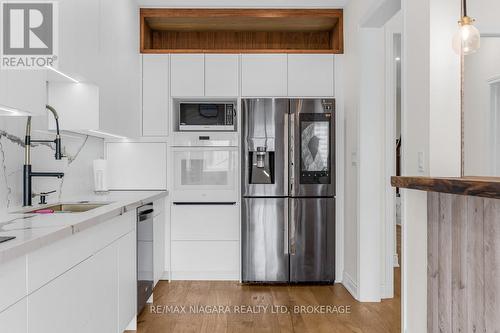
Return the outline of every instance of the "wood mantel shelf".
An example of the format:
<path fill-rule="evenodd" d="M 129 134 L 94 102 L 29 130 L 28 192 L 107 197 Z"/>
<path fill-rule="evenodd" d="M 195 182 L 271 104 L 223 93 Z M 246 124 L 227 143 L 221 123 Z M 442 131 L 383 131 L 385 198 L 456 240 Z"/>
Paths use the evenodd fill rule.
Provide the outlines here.
<path fill-rule="evenodd" d="M 446 178 L 418 177 L 391 177 L 391 183 L 393 187 L 403 188 L 433 192 L 447 193 L 452 194 L 474 196 L 498 199 L 500 199 L 500 177 L 477 177 L 469 176 L 471 177 L 453 178 L 454 177 Z"/>
<path fill-rule="evenodd" d="M 170 8 L 141 8 L 140 13 L 141 41 L 141 53 L 324 53 L 339 54 L 343 53 L 344 44 L 343 29 L 343 9 L 192 9 Z"/>

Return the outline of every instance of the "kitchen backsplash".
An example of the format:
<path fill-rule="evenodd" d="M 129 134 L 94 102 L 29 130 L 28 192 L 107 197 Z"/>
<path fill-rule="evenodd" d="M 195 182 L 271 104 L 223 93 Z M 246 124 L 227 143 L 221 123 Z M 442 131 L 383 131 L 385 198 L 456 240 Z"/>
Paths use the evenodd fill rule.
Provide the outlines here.
<path fill-rule="evenodd" d="M 63 152 L 68 157 L 58 161 L 54 159 L 54 146 L 49 144 L 34 144 L 31 150 L 32 171 L 44 171 L 65 172 L 64 179 L 48 178 L 33 178 L 33 193 L 46 192 L 54 190 L 58 191 L 48 197 L 48 202 L 54 202 L 69 197 L 92 193 L 93 185 L 92 160 L 104 157 L 103 140 L 95 137 L 71 133 L 62 133 L 62 140 Z M 22 206 L 23 185 L 22 174 L 24 159 L 24 141 L 26 121 L 27 117 L 0 117 L 0 213 L 10 207 Z M 47 131 L 47 119 L 43 117 L 32 117 L 32 139 L 53 139 L 55 135 Z M 33 204 L 38 203 L 38 198 L 34 198 Z"/>

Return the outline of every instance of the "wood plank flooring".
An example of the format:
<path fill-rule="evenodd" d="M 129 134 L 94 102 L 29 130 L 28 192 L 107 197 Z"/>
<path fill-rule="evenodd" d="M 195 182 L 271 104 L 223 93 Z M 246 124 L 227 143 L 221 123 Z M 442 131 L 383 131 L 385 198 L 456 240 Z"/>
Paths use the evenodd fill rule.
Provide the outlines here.
<path fill-rule="evenodd" d="M 395 268 L 395 298 L 376 303 L 358 303 L 341 284 L 330 286 L 257 286 L 242 285 L 236 282 L 198 281 L 160 281 L 154 291 L 154 311 L 149 305 L 138 318 L 138 333 L 145 333 L 190 332 L 225 333 L 280 333 L 346 333 L 350 332 L 361 333 L 401 333 L 400 268 Z M 350 309 L 349 313 L 308 313 L 304 311 L 294 312 L 294 306 L 316 306 L 318 305 L 329 305 L 339 310 Z M 205 311 L 213 306 L 229 306 L 229 313 L 192 313 L 201 308 L 190 309 L 189 306 L 204 306 Z M 244 309 L 240 306 L 269 306 L 266 310 L 259 308 L 261 313 L 235 313 L 235 309 Z M 292 311 L 285 313 L 272 313 L 271 305 L 283 306 Z M 399 226 L 397 230 L 398 240 L 397 248 L 400 259 L 401 255 L 400 245 L 401 231 Z M 182 305 L 186 313 L 171 313 L 182 311 Z"/>
<path fill-rule="evenodd" d="M 360 333 L 400 333 L 400 292 L 396 289 L 395 298 L 377 303 L 358 303 L 341 284 L 330 286 L 254 286 L 242 285 L 236 282 L 196 281 L 180 281 L 168 282 L 162 281 L 156 287 L 154 297 L 154 310 L 149 307 L 142 312 L 138 319 L 138 333 L 183 332 L 239 332 L 272 333 L 276 332 L 333 333 L 353 332 Z M 295 313 L 294 306 L 315 306 L 318 305 L 331 305 L 330 312 L 334 312 L 334 307 L 341 312 L 345 311 L 350 313 L 308 313 L 312 308 Z M 228 306 L 229 313 L 195 313 L 200 308 L 190 309 L 192 305 L 205 306 L 205 312 L 213 306 Z M 244 309 L 239 306 L 263 306 L 254 310 L 261 313 L 235 313 L 236 309 Z M 271 305 L 283 306 L 292 311 L 288 313 L 271 313 Z M 395 275 L 396 285 L 400 285 L 399 275 Z M 183 305 L 185 313 L 171 313 L 183 311 Z M 264 311 L 265 306 L 269 307 Z"/>

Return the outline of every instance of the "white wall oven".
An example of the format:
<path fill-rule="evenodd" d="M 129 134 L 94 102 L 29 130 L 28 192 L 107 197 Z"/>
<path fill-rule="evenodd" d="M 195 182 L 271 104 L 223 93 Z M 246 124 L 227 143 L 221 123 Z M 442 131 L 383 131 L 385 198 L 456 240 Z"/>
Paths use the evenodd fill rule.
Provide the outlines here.
<path fill-rule="evenodd" d="M 236 202 L 238 195 L 238 148 L 235 146 L 176 146 L 172 148 L 174 176 L 173 183 L 173 202 Z"/>

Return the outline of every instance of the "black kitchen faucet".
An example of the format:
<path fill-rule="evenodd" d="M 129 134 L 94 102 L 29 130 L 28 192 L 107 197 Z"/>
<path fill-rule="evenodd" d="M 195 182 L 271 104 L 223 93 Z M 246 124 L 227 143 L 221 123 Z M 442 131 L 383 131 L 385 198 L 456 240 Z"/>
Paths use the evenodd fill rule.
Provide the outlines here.
<path fill-rule="evenodd" d="M 33 172 L 31 164 L 31 143 L 55 143 L 55 160 L 61 160 L 63 156 L 61 149 L 61 141 L 59 128 L 58 115 L 56 111 L 53 107 L 46 105 L 46 108 L 53 114 L 56 124 L 56 136 L 55 140 L 31 140 L 31 116 L 28 117 L 26 128 L 25 143 L 25 161 L 23 171 L 23 206 L 31 206 L 33 197 L 32 190 L 32 177 L 53 177 L 60 178 L 64 177 L 64 173 L 56 172 Z"/>

